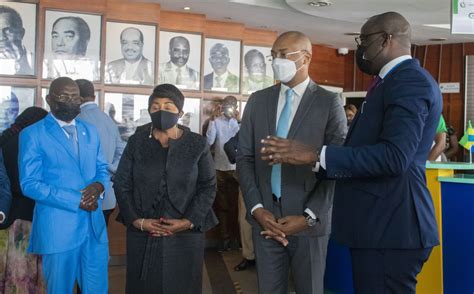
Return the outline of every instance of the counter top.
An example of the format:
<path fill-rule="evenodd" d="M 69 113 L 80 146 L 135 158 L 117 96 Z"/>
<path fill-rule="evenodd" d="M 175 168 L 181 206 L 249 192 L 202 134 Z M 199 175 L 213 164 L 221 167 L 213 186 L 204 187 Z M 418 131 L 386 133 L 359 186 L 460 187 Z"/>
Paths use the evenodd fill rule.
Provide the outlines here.
<path fill-rule="evenodd" d="M 474 184 L 474 174 L 456 174 L 452 176 L 446 176 L 438 177 L 438 180 L 441 182 L 460 183 L 465 184 Z"/>
<path fill-rule="evenodd" d="M 474 164 L 469 163 L 465 162 L 436 162 L 432 161 L 426 163 L 426 168 L 429 169 L 441 169 L 460 170 L 474 170 Z"/>

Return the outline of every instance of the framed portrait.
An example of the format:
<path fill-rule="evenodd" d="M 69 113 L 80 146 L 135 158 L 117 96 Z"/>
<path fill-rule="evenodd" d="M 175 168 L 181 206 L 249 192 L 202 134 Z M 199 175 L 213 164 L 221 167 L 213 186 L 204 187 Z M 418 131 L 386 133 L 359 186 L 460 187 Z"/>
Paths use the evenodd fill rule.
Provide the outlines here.
<path fill-rule="evenodd" d="M 240 41 L 205 38 L 204 79 L 204 90 L 231 93 L 239 93 L 240 79 L 240 57 L 241 43 Z"/>
<path fill-rule="evenodd" d="M 155 83 L 155 67 L 156 29 L 155 25 L 140 24 L 108 21 L 106 25 L 106 54 L 105 77 L 105 83 L 110 84 L 141 85 L 153 86 Z"/>
<path fill-rule="evenodd" d="M 172 84 L 183 90 L 200 90 L 201 49 L 202 37 L 200 34 L 195 34 L 174 32 L 160 31 L 159 70 L 158 79 L 159 77 L 159 84 L 166 83 Z"/>
<path fill-rule="evenodd" d="M 50 110 L 50 108 L 46 100 L 46 97 L 49 92 L 49 88 L 42 88 L 41 91 L 42 104 L 42 108 L 43 108 L 49 112 Z M 95 99 L 94 104 L 95 102 L 98 106 L 99 104 L 100 91 L 96 91 L 95 94 Z"/>
<path fill-rule="evenodd" d="M 0 75 L 33 76 L 36 74 L 36 38 L 37 28 L 37 4 L 12 2 L 1 1 L 0 6 L 0 30 L 4 35 L 0 49 Z"/>
<path fill-rule="evenodd" d="M 274 83 L 274 76 L 271 62 L 266 58 L 271 55 L 271 47 L 248 46 L 246 44 L 243 48 L 243 52 L 242 69 L 243 67 L 242 76 L 241 91 L 243 95 L 249 95 L 256 91 L 272 86 Z"/>
<path fill-rule="evenodd" d="M 11 126 L 14 122 L 18 115 L 27 108 L 35 105 L 36 88 L 30 87 L 21 87 L 0 85 L 0 134 L 6 129 Z"/>
<path fill-rule="evenodd" d="M 98 15 L 79 13 L 73 13 L 50 10 L 46 10 L 45 15 L 45 37 L 43 67 L 43 72 L 42 77 L 46 79 L 53 79 L 62 76 L 66 76 L 75 79 L 83 78 L 92 81 L 99 81 L 100 79 L 101 21 L 102 17 Z"/>
<path fill-rule="evenodd" d="M 178 123 L 189 128 L 190 128 L 191 131 L 196 133 L 200 133 L 200 98 L 185 98 L 185 100 L 183 110 L 183 116 L 179 119 Z"/>
<path fill-rule="evenodd" d="M 148 100 L 149 96 L 145 95 L 141 95 L 117 93 L 107 93 L 106 91 L 104 99 L 104 112 L 112 118 L 112 119 L 117 125 L 121 136 L 124 141 L 128 141 L 128 138 L 135 133 L 136 128 L 151 122 L 148 112 Z"/>

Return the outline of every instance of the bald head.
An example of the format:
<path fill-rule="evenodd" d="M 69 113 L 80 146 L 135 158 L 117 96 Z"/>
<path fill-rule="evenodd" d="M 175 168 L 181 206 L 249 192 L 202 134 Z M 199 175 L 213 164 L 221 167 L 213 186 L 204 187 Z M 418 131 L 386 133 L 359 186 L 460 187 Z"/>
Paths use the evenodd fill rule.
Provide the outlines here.
<path fill-rule="evenodd" d="M 382 31 L 392 36 L 392 39 L 398 42 L 400 46 L 407 48 L 411 48 L 411 27 L 408 21 L 400 14 L 396 12 L 388 12 L 373 16 L 366 22 L 362 28 L 362 31 L 366 31 L 366 30 L 371 32 Z"/>
<path fill-rule="evenodd" d="M 287 31 L 289 32 L 282 33 L 277 39 L 274 44 L 283 43 L 292 43 L 294 48 L 297 50 L 304 50 L 310 53 L 312 52 L 312 45 L 310 39 L 304 34 L 300 32 L 296 31 Z"/>
<path fill-rule="evenodd" d="M 75 94 L 79 94 L 79 89 L 75 81 L 68 77 L 60 77 L 54 80 L 53 80 L 50 86 L 49 93 L 52 93 L 58 95 L 62 95 L 66 88 L 71 89 L 75 89 L 77 93 Z"/>

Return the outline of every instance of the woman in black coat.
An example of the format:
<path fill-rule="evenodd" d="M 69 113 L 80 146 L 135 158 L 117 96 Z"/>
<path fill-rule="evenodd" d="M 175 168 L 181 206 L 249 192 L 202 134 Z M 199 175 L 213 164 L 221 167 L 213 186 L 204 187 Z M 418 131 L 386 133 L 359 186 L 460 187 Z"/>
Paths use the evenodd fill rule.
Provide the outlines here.
<path fill-rule="evenodd" d="M 130 137 L 118 167 L 114 180 L 114 188 L 120 211 L 119 219 L 127 226 L 127 270 L 126 293 L 202 293 L 202 271 L 204 255 L 204 233 L 218 223 L 211 207 L 215 197 L 216 184 L 214 164 L 205 139 L 201 136 L 177 125 L 184 103 L 184 96 L 174 85 L 163 84 L 156 87 L 149 99 L 148 108 L 152 122 L 149 131 L 138 131 Z"/>

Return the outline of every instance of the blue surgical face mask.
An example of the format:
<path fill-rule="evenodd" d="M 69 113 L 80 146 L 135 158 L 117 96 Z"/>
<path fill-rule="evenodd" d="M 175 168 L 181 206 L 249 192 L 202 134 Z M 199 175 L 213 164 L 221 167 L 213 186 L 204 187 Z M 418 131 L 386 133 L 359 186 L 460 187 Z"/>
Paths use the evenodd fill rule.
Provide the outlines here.
<path fill-rule="evenodd" d="M 298 71 L 302 68 L 303 68 L 304 64 L 299 68 L 297 70 L 296 66 L 296 62 L 300 60 L 305 56 L 303 54 L 301 57 L 294 61 L 284 58 L 274 58 L 272 62 L 272 67 L 274 72 L 275 78 L 275 79 L 279 80 L 284 83 L 286 83 L 292 80 Z"/>

